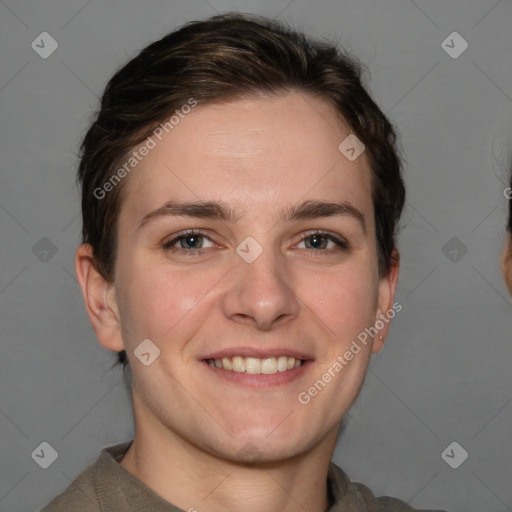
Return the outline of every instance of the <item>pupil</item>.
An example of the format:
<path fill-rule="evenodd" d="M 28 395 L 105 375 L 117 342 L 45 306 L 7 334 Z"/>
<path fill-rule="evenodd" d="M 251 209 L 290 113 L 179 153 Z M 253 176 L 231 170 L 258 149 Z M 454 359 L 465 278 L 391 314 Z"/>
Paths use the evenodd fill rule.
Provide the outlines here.
<path fill-rule="evenodd" d="M 319 248 L 317 247 L 321 246 L 320 237 L 316 235 L 312 235 L 310 238 L 311 240 L 311 245 L 315 248 Z"/>
<path fill-rule="evenodd" d="M 195 247 L 197 244 L 198 240 L 198 236 L 196 235 L 189 235 L 186 240 L 188 245 Z"/>

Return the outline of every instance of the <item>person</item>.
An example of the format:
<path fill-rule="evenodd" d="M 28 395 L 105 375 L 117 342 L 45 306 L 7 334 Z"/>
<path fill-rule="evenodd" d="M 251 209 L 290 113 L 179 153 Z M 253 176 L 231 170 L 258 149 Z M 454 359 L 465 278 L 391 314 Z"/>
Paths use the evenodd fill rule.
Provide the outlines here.
<path fill-rule="evenodd" d="M 512 197 L 511 193 L 512 189 L 512 169 L 509 176 L 509 186 L 504 191 L 504 195 L 508 202 L 508 207 L 505 240 L 500 259 L 500 266 L 506 286 L 510 294 L 512 295 L 512 203 L 511 199 Z"/>
<path fill-rule="evenodd" d="M 134 439 L 102 450 L 99 457 L 45 508 L 44 512 L 215 511 L 394 511 L 413 511 L 405 502 L 389 497 L 376 497 L 365 485 L 354 483 L 331 460 L 343 418 L 361 390 L 371 354 L 382 349 L 393 315 L 402 307 L 394 299 L 400 267 L 396 239 L 405 193 L 396 131 L 362 85 L 360 63 L 343 50 L 265 18 L 230 13 L 187 24 L 145 48 L 111 78 L 102 97 L 100 110 L 82 142 L 78 175 L 82 189 L 83 242 L 76 252 L 76 271 L 89 317 L 101 346 L 116 353 L 130 377 L 135 429 Z"/>
<path fill-rule="evenodd" d="M 504 191 L 504 195 L 508 202 L 505 241 L 500 257 L 500 266 L 504 281 L 510 295 L 512 296 L 512 197 L 511 193 L 512 189 L 512 168 L 509 175 L 509 186 Z"/>

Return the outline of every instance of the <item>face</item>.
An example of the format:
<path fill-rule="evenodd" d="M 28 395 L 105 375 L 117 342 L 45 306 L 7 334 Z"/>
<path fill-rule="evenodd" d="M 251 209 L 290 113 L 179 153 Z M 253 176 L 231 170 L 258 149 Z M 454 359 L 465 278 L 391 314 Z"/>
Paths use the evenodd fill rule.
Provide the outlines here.
<path fill-rule="evenodd" d="M 268 98 L 244 99 L 196 107 L 139 162 L 129 175 L 119 217 L 115 282 L 107 294 L 108 308 L 118 327 L 94 325 L 101 343 L 110 350 L 126 349 L 133 375 L 133 396 L 136 418 L 148 428 L 175 433 L 195 447 L 225 459 L 241 459 L 250 445 L 256 459 L 279 460 L 306 452 L 334 432 L 360 390 L 371 352 L 381 348 L 378 336 L 368 341 L 339 372 L 333 368 L 361 332 L 374 324 L 379 315 L 391 307 L 398 273 L 395 266 L 387 277 L 379 278 L 371 188 L 371 173 L 365 153 L 350 162 L 337 148 L 350 132 L 342 128 L 334 110 L 321 100 L 296 93 Z M 148 338 L 161 352 L 147 367 L 133 353 Z M 318 392 L 307 392 L 327 372 L 332 376 Z"/>

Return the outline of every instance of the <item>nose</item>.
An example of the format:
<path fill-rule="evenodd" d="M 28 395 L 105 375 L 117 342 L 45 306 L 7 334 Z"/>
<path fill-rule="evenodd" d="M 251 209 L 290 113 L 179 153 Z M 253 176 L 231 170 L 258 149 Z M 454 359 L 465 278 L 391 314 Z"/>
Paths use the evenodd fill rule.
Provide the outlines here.
<path fill-rule="evenodd" d="M 230 285 L 224 297 L 224 313 L 230 319 L 244 325 L 251 325 L 258 329 L 266 331 L 288 322 L 297 316 L 300 304 L 300 300 L 293 290 L 293 276 L 287 267 L 285 258 L 271 250 L 265 250 L 252 262 L 248 263 L 240 258 L 230 276 Z"/>

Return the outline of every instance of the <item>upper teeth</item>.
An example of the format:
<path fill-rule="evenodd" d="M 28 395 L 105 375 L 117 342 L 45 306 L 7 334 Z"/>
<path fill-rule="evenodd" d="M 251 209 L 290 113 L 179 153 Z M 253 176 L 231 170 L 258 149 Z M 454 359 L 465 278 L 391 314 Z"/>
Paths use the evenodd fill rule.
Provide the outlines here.
<path fill-rule="evenodd" d="M 244 357 L 237 356 L 230 358 L 226 357 L 218 359 L 208 359 L 208 365 L 237 372 L 245 372 L 251 374 L 272 374 L 300 367 L 302 361 L 293 357 L 281 356 L 277 358 L 271 357 L 262 359 L 250 357 Z"/>

